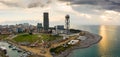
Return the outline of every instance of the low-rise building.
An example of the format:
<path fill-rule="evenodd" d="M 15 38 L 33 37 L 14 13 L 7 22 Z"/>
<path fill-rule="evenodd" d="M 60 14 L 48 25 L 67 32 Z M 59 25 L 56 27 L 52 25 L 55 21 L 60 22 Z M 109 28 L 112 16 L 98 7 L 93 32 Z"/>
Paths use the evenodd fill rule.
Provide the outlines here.
<path fill-rule="evenodd" d="M 77 44 L 79 41 L 80 40 L 70 40 L 72 41 L 68 42 L 68 44 L 73 45 Z"/>
<path fill-rule="evenodd" d="M 59 25 L 55 26 L 55 28 L 56 34 L 61 34 L 65 33 L 64 26 L 65 25 Z"/>
<path fill-rule="evenodd" d="M 37 23 L 37 32 L 42 32 L 42 23 Z"/>
<path fill-rule="evenodd" d="M 83 41 L 87 39 L 87 37 L 83 36 L 79 36 L 77 39 L 81 41 Z"/>

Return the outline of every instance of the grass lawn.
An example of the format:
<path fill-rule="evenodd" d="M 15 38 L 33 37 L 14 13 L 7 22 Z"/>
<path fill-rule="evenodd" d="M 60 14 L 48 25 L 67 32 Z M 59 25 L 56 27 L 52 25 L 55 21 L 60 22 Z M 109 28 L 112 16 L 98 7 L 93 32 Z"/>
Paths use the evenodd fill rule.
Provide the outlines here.
<path fill-rule="evenodd" d="M 16 37 L 12 39 L 15 40 L 17 42 L 28 42 L 32 43 L 35 42 L 40 39 L 38 36 L 38 34 L 28 35 L 30 34 L 20 34 Z"/>
<path fill-rule="evenodd" d="M 58 38 L 62 38 L 62 36 L 56 35 L 45 34 L 41 34 L 43 40 L 46 41 L 52 41 L 58 39 Z"/>
<path fill-rule="evenodd" d="M 16 42 L 28 42 L 32 43 L 37 41 L 38 39 L 40 43 L 41 41 L 42 40 L 47 41 L 51 41 L 55 40 L 59 38 L 62 38 L 62 36 L 59 36 L 55 35 L 55 36 L 48 34 L 35 34 L 31 35 L 27 34 L 18 34 L 18 36 L 12 39 Z M 39 35 L 43 36 L 40 38 Z"/>
<path fill-rule="evenodd" d="M 59 46 L 55 48 L 51 48 L 50 51 L 51 52 L 55 52 L 53 53 L 60 54 L 62 52 L 63 52 L 67 49 L 73 47 L 70 45 L 68 45 L 68 47 Z"/>
<path fill-rule="evenodd" d="M 10 35 L 0 35 L 0 39 L 4 39 L 8 37 Z"/>

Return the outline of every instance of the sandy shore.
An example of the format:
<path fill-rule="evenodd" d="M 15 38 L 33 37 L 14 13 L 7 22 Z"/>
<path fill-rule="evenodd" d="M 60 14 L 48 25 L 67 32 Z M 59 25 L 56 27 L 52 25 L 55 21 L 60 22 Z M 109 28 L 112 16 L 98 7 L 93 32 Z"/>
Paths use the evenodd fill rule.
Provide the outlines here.
<path fill-rule="evenodd" d="M 83 41 L 80 41 L 80 43 L 74 46 L 73 47 L 66 50 L 60 54 L 53 55 L 53 57 L 67 57 L 69 54 L 70 56 L 70 54 L 73 50 L 80 49 L 87 48 L 99 42 L 101 42 L 99 41 L 103 38 L 102 37 L 96 34 L 90 33 L 88 32 L 84 32 L 86 33 L 85 37 L 86 35 L 87 39 Z"/>

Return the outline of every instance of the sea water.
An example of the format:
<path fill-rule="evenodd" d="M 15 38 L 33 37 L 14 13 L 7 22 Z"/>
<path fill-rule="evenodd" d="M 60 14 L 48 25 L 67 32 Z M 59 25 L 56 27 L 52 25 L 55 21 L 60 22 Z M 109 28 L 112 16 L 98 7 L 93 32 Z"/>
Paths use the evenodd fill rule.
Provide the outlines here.
<path fill-rule="evenodd" d="M 101 35 L 103 37 L 101 41 L 100 42 L 96 44 L 91 46 L 92 47 L 87 48 L 74 50 L 68 57 L 120 57 L 120 26 L 110 25 L 112 26 L 108 25 L 99 25 L 101 26 L 93 25 L 85 26 L 87 25 L 83 26 L 85 25 L 81 26 L 76 26 L 77 29 L 85 30 L 90 32 L 93 33 Z"/>

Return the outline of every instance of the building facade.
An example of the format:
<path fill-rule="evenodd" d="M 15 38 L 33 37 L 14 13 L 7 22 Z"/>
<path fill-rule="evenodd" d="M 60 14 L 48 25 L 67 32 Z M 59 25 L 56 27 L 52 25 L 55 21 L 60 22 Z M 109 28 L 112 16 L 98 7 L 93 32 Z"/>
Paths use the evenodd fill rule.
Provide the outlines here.
<path fill-rule="evenodd" d="M 41 32 L 42 30 L 42 23 L 37 23 L 37 32 Z"/>
<path fill-rule="evenodd" d="M 44 26 L 44 32 L 48 32 L 49 26 L 49 16 L 48 12 L 44 12 L 44 16 L 43 14 L 44 20 L 43 24 Z"/>
<path fill-rule="evenodd" d="M 61 34 L 65 33 L 64 26 L 65 25 L 58 25 L 54 27 L 55 29 L 55 33 L 57 34 Z"/>

